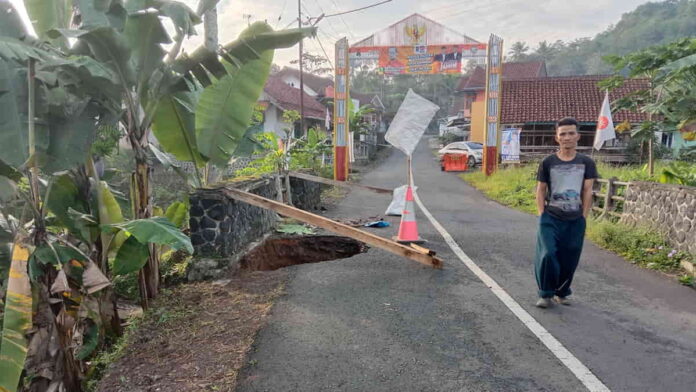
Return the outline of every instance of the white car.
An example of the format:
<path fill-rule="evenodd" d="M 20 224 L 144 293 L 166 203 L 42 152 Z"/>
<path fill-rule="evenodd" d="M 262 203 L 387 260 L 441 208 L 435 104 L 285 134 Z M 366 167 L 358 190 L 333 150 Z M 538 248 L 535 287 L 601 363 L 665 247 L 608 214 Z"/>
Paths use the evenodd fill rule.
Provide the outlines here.
<path fill-rule="evenodd" d="M 465 142 L 455 142 L 448 145 L 438 151 L 438 155 L 441 167 L 444 171 L 444 162 L 443 158 L 445 154 L 464 154 L 468 155 L 468 166 L 473 167 L 476 165 L 481 164 L 483 155 L 483 144 L 467 141 Z"/>

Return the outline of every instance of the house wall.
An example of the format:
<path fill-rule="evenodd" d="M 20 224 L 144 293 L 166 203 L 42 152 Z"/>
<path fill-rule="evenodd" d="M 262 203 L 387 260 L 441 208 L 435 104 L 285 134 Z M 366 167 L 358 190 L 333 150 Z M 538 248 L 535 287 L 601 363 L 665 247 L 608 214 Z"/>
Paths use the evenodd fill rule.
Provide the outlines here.
<path fill-rule="evenodd" d="M 476 101 L 472 103 L 471 110 L 471 131 L 470 135 L 469 140 L 480 143 L 484 143 L 485 115 L 485 103 L 482 101 Z"/>
<path fill-rule="evenodd" d="M 299 78 L 291 75 L 285 75 L 282 79 L 285 83 L 295 88 L 299 89 L 300 83 L 300 82 Z M 307 86 L 307 84 L 304 84 L 304 92 L 313 97 L 316 97 L 319 93 L 315 91 Z"/>
<path fill-rule="evenodd" d="M 672 145 L 672 149 L 675 156 L 679 155 L 679 151 L 680 149 L 689 147 L 696 146 L 696 141 L 688 141 L 684 140 L 680 132 L 674 132 L 673 134 Z"/>
<path fill-rule="evenodd" d="M 268 133 L 275 132 L 278 136 L 285 137 L 284 128 L 292 128 L 291 124 L 282 121 L 282 117 L 283 111 L 273 104 L 269 104 L 268 107 L 264 113 L 264 122 L 263 124 L 264 132 Z"/>

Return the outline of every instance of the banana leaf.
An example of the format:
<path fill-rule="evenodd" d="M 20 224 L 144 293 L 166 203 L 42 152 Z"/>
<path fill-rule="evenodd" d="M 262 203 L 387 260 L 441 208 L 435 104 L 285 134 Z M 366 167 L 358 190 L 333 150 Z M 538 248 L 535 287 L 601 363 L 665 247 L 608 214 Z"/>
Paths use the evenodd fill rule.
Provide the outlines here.
<path fill-rule="evenodd" d="M 113 267 L 113 275 L 125 275 L 129 273 L 139 271 L 146 263 L 149 256 L 149 252 L 148 245 L 140 242 L 133 236 L 130 236 L 121 246 L 118 251 L 114 260 Z"/>
<path fill-rule="evenodd" d="M 47 32 L 53 29 L 60 28 L 68 28 L 69 26 L 72 13 L 72 0 L 53 0 L 49 1 L 43 0 L 24 0 L 26 9 L 35 31 L 40 39 L 45 40 L 49 40 L 54 45 L 64 50 L 69 49 L 68 41 L 63 37 L 59 37 L 58 39 L 52 40 L 47 36 Z"/>
<path fill-rule="evenodd" d="M 273 50 L 268 49 L 258 54 L 258 58 L 244 63 L 226 64 L 227 72 L 223 77 L 204 89 L 199 100 L 196 111 L 196 134 L 199 151 L 213 163 L 222 167 L 226 166 L 236 150 L 249 126 L 253 112 L 254 106 L 262 91 L 269 74 L 273 58 Z M 271 27 L 264 23 L 256 23 L 240 34 L 240 40 L 259 34 L 272 31 Z"/>
<path fill-rule="evenodd" d="M 176 92 L 178 93 L 169 94 L 162 98 L 159 103 L 153 119 L 153 132 L 157 139 L 163 149 L 181 161 L 193 162 L 199 167 L 204 165 L 205 161 L 199 152 L 196 142 L 195 123 L 195 114 L 194 112 L 197 99 L 196 94 L 192 92 Z"/>
<path fill-rule="evenodd" d="M 193 247 L 188 237 L 175 226 L 165 217 L 153 217 L 153 218 L 133 220 L 122 223 L 102 225 L 102 229 L 107 231 L 115 229 L 122 230 L 130 234 L 143 244 L 151 243 L 168 246 L 175 250 L 184 249 L 191 254 L 193 253 Z"/>
<path fill-rule="evenodd" d="M 2 335 L 2 343 L 0 347 L 0 391 L 16 392 L 23 371 L 27 353 L 28 345 L 26 334 L 32 325 L 32 306 L 33 302 L 29 277 L 27 273 L 27 264 L 29 256 L 29 250 L 18 243 L 14 244 L 5 307 Z"/>
<path fill-rule="evenodd" d="M 173 202 L 167 209 L 164 215 L 173 225 L 177 227 L 182 228 L 186 222 L 186 219 L 188 215 L 188 207 L 187 203 L 181 202 Z"/>
<path fill-rule="evenodd" d="M 12 4 L 6 1 L 0 2 L 0 36 L 10 37 L 19 39 L 26 38 L 27 32 L 17 10 L 13 6 Z"/>

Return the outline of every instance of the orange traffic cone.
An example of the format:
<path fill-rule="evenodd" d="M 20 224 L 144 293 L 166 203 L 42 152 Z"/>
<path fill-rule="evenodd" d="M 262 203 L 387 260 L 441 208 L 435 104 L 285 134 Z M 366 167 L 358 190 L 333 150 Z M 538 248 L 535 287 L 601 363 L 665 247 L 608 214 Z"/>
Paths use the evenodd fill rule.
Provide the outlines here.
<path fill-rule="evenodd" d="M 410 184 L 407 189 L 404 208 L 400 224 L 398 236 L 393 239 L 400 243 L 423 243 L 425 241 L 419 237 L 418 229 L 415 214 L 413 190 Z"/>

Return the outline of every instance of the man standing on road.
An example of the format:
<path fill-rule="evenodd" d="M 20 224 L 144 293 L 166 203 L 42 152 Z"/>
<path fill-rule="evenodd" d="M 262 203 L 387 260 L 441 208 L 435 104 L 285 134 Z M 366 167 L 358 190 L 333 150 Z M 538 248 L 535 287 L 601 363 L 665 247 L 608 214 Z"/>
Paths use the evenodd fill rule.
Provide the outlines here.
<path fill-rule="evenodd" d="M 546 308 L 551 305 L 551 299 L 560 304 L 569 305 L 568 297 L 571 293 L 571 284 L 581 254 L 586 226 L 586 218 L 591 211 L 593 182 L 598 176 L 596 165 L 592 159 L 575 151 L 580 138 L 577 119 L 566 117 L 556 123 L 556 140 L 560 147 L 558 152 L 545 158 L 539 166 L 537 176 L 536 203 L 540 217 L 536 251 L 535 268 L 539 299 L 535 306 Z"/>

